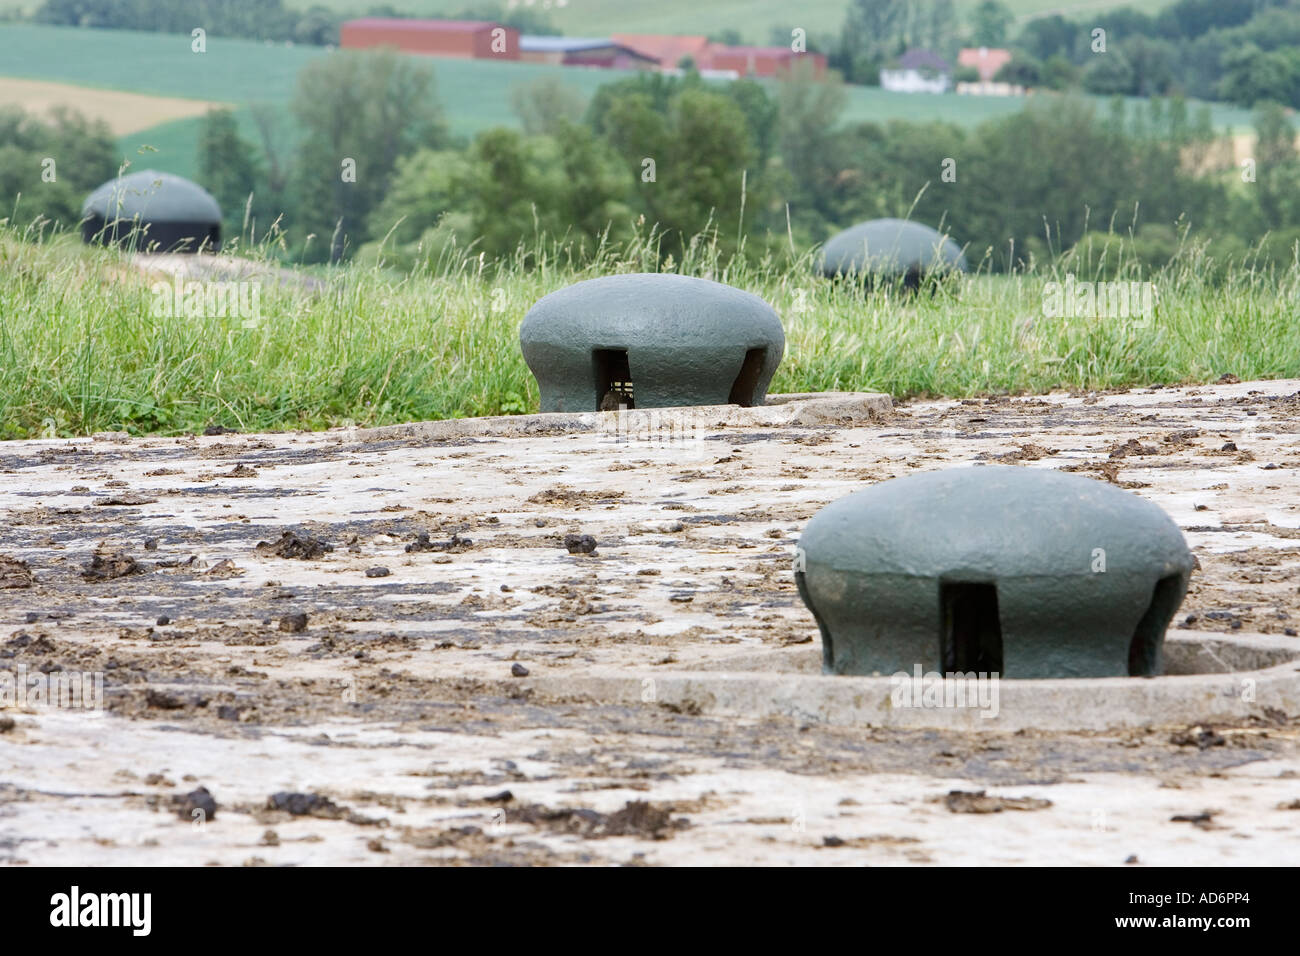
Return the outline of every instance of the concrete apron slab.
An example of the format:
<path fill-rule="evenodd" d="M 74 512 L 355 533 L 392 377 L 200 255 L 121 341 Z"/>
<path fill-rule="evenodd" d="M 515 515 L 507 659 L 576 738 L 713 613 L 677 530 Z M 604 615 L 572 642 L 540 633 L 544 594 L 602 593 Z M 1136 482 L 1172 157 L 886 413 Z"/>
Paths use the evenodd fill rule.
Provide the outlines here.
<path fill-rule="evenodd" d="M 0 443 L 0 554 L 27 563 L 31 586 L 0 589 L 0 666 L 104 673 L 103 711 L 12 707 L 0 736 L 0 862 L 180 865 L 210 863 L 1047 863 L 1215 865 L 1293 862 L 1300 807 L 1300 717 L 1284 663 L 1241 648 L 1254 642 L 1300 647 L 1300 380 L 896 404 L 889 416 L 813 409 L 773 395 L 765 408 L 663 416 L 620 431 L 593 421 L 565 431 L 543 416 L 368 430 L 133 439 L 123 436 Z M 817 672 L 817 628 L 795 593 L 789 562 L 802 525 L 825 504 L 871 483 L 918 471 L 987 462 L 1081 471 L 1157 502 L 1180 525 L 1199 563 L 1169 641 L 1200 640 L 1233 670 L 1265 672 L 1249 703 L 1240 673 L 1225 676 L 1241 704 L 1207 690 L 1204 709 L 1149 704 L 1144 725 L 1130 700 L 1107 730 L 1006 729 L 1024 704 L 1006 682 L 993 729 L 883 724 Z M 591 834 L 535 809 L 612 814 L 642 800 L 683 826 Z M 943 802 L 950 789 L 1051 801 L 1033 812 L 962 813 Z M 349 811 L 331 819 L 267 810 L 267 797 L 283 789 L 319 793 Z M 325 539 L 335 550 L 306 560 L 276 557 L 256 547 L 288 530 Z M 759 676 L 790 698 L 786 710 L 747 691 L 730 702 L 693 693 L 689 681 L 753 687 Z M 176 814 L 172 799 L 202 785 L 219 801 L 219 817 L 201 829 Z M 99 544 L 137 559 L 140 573 L 94 581 L 82 573 Z M 1210 679 L 1213 658 L 1188 676 L 1113 682 L 1128 695 Z M 407 551 L 417 532 L 474 539 L 465 551 Z M 595 555 L 569 555 L 561 543 L 568 531 L 594 535 Z M 835 705 L 824 719 L 791 689 L 799 681 Z M 306 613 L 305 630 L 282 630 L 281 619 Z"/>
<path fill-rule="evenodd" d="M 618 412 L 560 412 L 433 421 L 357 429 L 350 433 L 351 439 L 366 442 L 406 438 L 434 440 L 479 436 L 503 437 L 592 432 L 629 435 L 650 429 L 667 429 L 675 425 L 701 430 L 733 426 L 804 426 L 837 423 L 885 421 L 893 408 L 890 396 L 879 393 L 800 393 L 768 396 L 765 406 L 743 407 L 732 405 L 693 406 L 680 408 L 636 409 Z"/>
<path fill-rule="evenodd" d="M 1242 720 L 1266 707 L 1289 713 L 1300 712 L 1300 669 L 1288 662 L 1300 654 L 1300 642 L 1260 635 L 1224 634 L 1222 640 L 1239 649 L 1274 649 L 1288 661 L 1265 669 L 1142 680 L 1123 679 L 999 681 L 999 712 L 978 706 L 951 707 L 895 706 L 897 683 L 890 678 L 748 673 L 707 674 L 659 671 L 652 679 L 658 702 L 690 712 L 815 719 L 848 726 L 866 726 L 1013 731 L 1034 728 L 1046 730 L 1100 730 L 1168 724 Z M 893 406 L 888 395 L 869 393 L 805 393 L 769 396 L 766 407 L 709 406 L 614 413 L 556 413 L 420 423 L 358 430 L 354 437 L 365 442 L 403 437 L 435 439 L 455 437 L 608 431 L 617 434 L 685 413 L 696 427 L 808 425 L 836 422 L 887 420 Z M 644 704 L 648 690 L 644 676 L 589 672 L 583 675 L 533 678 L 524 684 L 549 697 L 579 697 L 628 705 Z M 798 654 L 810 665 L 798 669 L 820 669 L 819 651 Z M 1212 647 L 1207 639 L 1172 637 L 1200 649 Z"/>
<path fill-rule="evenodd" d="M 1193 656 L 1203 658 L 1199 665 L 1226 669 L 1224 656 L 1273 665 L 1258 668 L 1156 677 L 996 681 L 996 694 L 959 680 L 935 681 L 929 703 L 921 690 L 911 689 L 902 697 L 902 681 L 889 677 L 861 677 L 820 674 L 821 658 L 817 648 L 746 656 L 703 666 L 696 672 L 656 671 L 652 677 L 614 672 L 526 679 L 522 684 L 546 697 L 610 702 L 632 706 L 652 700 L 681 712 L 752 717 L 782 716 L 852 727 L 927 728 L 1006 733 L 1035 729 L 1045 731 L 1100 731 L 1164 725 L 1232 723 L 1250 719 L 1262 709 L 1291 714 L 1300 712 L 1300 641 L 1284 637 L 1228 633 L 1217 635 L 1171 635 L 1165 649 L 1188 664 Z"/>

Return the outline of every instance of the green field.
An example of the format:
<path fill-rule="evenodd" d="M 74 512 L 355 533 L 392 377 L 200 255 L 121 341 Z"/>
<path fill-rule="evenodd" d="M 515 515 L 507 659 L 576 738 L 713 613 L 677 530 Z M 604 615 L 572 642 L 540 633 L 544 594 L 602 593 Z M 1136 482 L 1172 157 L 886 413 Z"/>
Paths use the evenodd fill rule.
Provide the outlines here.
<path fill-rule="evenodd" d="M 191 53 L 189 36 L 26 25 L 0 24 L 0 76 L 40 79 L 141 93 L 216 100 L 247 106 L 262 102 L 286 111 L 294 92 L 297 73 L 308 61 L 328 54 L 322 48 L 278 45 L 210 37 L 206 54 Z M 545 75 L 562 75 L 565 82 L 588 94 L 620 74 L 599 70 L 568 69 L 534 64 L 439 59 L 429 61 L 435 70 L 439 95 L 453 133 L 466 136 L 493 126 L 518 124 L 508 102 L 511 88 Z M 141 146 L 156 147 L 149 155 L 149 166 L 183 175 L 194 176 L 198 121 L 183 119 L 121 138 L 122 153 L 136 162 Z M 246 114 L 240 118 L 247 132 L 252 130 Z"/>
<path fill-rule="evenodd" d="M 539 245 L 531 269 L 507 262 L 496 275 L 482 273 L 474 257 L 446 260 L 437 271 L 406 275 L 360 264 L 321 271 L 328 289 L 315 298 L 288 288 L 264 288 L 257 317 L 178 316 L 156 309 L 149 283 L 114 252 L 82 246 L 73 235 L 34 245 L 9 226 L 0 227 L 0 439 L 117 430 L 176 434 L 215 424 L 251 430 L 385 423 L 538 410 L 536 386 L 522 360 L 516 335 L 523 315 L 539 297 L 583 278 L 656 268 L 654 236 L 640 235 L 578 269 L 554 246 Z M 783 316 L 788 346 L 773 391 L 880 390 L 897 396 L 953 396 L 1214 381 L 1227 371 L 1248 379 L 1300 377 L 1300 324 L 1293 320 L 1300 268 L 1272 274 L 1237 262 L 1221 284 L 1211 284 L 1205 250 L 1189 247 L 1163 270 L 1140 277 L 1156 284 L 1159 304 L 1150 320 L 1048 317 L 1044 308 L 1045 285 L 1070 270 L 1083 282 L 1092 278 L 1084 262 L 1065 260 L 1043 270 L 1011 276 L 976 274 L 924 295 L 825 281 L 809 269 L 810 250 L 789 269 L 724 259 L 705 237 L 676 266 L 684 274 L 706 275 L 762 296 Z"/>
<path fill-rule="evenodd" d="M 844 122 L 901 120 L 914 122 L 943 121 L 967 127 L 976 125 L 986 120 L 1016 112 L 1023 108 L 1026 99 L 1022 97 L 964 96 L 954 94 L 901 94 L 888 92 L 875 87 L 846 87 L 848 97 L 843 116 Z M 1248 110 L 1223 103 L 1210 103 L 1211 121 L 1216 130 L 1241 132 L 1252 128 L 1252 113 Z M 1103 116 L 1109 107 L 1109 100 L 1099 97 L 1084 97 L 1093 101 Z M 1129 98 L 1127 102 L 1130 107 L 1145 101 Z M 1196 109 L 1201 105 L 1198 101 L 1190 101 L 1191 108 Z"/>
<path fill-rule="evenodd" d="M 284 111 L 293 94 L 297 73 L 308 61 L 327 54 L 320 48 L 269 44 L 209 37 L 208 53 L 192 54 L 188 35 L 0 24 L 0 76 L 48 80 L 101 88 L 230 102 L 245 108 L 251 103 L 268 103 Z M 493 126 L 518 124 L 509 104 L 510 89 L 545 75 L 560 75 L 564 82 L 587 94 L 624 74 L 614 71 L 471 60 L 432 59 L 438 91 L 453 133 L 467 136 Z M 877 88 L 849 87 L 844 121 L 943 120 L 967 126 L 1021 109 L 1022 98 L 890 94 Z M 141 147 L 153 147 L 147 165 L 182 175 L 195 176 L 198 120 L 180 120 L 124 137 L 120 142 L 123 155 L 135 162 L 142 160 Z M 1216 128 L 1240 130 L 1250 125 L 1250 112 L 1222 104 L 1211 104 L 1212 118 Z M 240 121 L 252 132 L 246 111 Z"/>
<path fill-rule="evenodd" d="M 736 30 L 746 42 L 767 44 L 775 27 L 785 32 L 800 26 L 812 34 L 837 33 L 843 22 L 849 0 L 750 0 L 652 0 L 517 0 L 514 5 L 541 11 L 568 36 L 602 36 L 618 32 L 632 33 L 715 34 L 725 30 Z M 1165 0 L 1098 0 L 1072 3 L 1049 0 L 1003 0 L 1020 19 L 1056 12 L 1075 18 L 1121 5 L 1153 13 L 1166 5 Z M 508 6 L 508 0 L 391 0 L 394 8 L 419 16 L 452 16 L 468 10 Z M 317 3 L 343 13 L 360 16 L 373 5 L 372 0 L 292 0 L 288 5 L 304 9 Z M 980 0 L 956 0 L 958 13 L 963 16 Z"/>

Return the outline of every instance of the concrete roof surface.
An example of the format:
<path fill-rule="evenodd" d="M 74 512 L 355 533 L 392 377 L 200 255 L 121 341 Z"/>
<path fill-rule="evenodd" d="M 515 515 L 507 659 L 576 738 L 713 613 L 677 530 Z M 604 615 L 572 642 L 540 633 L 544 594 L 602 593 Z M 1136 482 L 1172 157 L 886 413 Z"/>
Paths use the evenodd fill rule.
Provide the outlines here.
<path fill-rule="evenodd" d="M 1109 865 L 1243 866 L 1294 863 L 1300 801 L 1300 709 L 1229 695 L 1238 712 L 1205 728 L 1210 698 L 1193 695 L 1134 724 L 1125 699 L 1200 678 L 1110 679 L 1058 700 L 1038 687 L 1007 688 L 1001 719 L 946 727 L 854 722 L 818 703 L 856 679 L 754 673 L 818 648 L 817 627 L 795 593 L 790 560 L 801 528 L 824 505 L 870 483 L 921 471 L 996 463 L 1085 473 L 1154 501 L 1180 526 L 1199 563 L 1172 635 L 1256 634 L 1278 645 L 1300 640 L 1300 380 L 898 403 L 891 412 L 862 398 L 833 396 L 750 409 L 673 410 L 633 421 L 593 415 L 525 416 L 324 432 L 133 438 L 120 435 L 0 443 L 0 501 L 8 526 L 0 555 L 25 563 L 31 584 L 0 591 L 0 667 L 103 673 L 102 712 L 30 705 L 4 711 L 16 724 L 0 737 L 0 861 L 36 865 L 574 864 Z M 218 816 L 198 827 L 184 812 L 184 795 L 202 785 L 217 799 Z M 315 794 L 303 816 L 267 804 L 281 790 Z M 296 557 L 283 532 L 330 543 L 334 550 Z M 562 539 L 573 532 L 597 538 L 595 555 L 569 554 Z M 786 707 L 753 689 L 775 686 L 798 694 Z M 1082 701 L 1100 726 L 1066 728 Z M 1291 668 L 1270 685 L 1293 695 L 1300 679 Z"/>

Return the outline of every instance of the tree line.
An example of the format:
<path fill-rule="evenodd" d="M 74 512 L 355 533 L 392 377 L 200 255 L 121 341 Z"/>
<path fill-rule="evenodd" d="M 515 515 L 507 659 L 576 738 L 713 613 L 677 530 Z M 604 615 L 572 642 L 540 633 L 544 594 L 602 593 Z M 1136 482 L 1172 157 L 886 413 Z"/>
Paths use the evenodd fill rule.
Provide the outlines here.
<path fill-rule="evenodd" d="M 213 110 L 202 123 L 199 180 L 223 205 L 227 235 L 302 263 L 365 259 L 412 269 L 436 262 L 452 248 L 482 255 L 486 264 L 536 246 L 539 238 L 562 242 L 579 258 L 648 226 L 656 228 L 665 261 L 706 231 L 724 250 L 754 257 L 795 257 L 855 221 L 888 216 L 911 218 L 948 231 L 974 263 L 999 272 L 1049 261 L 1098 230 L 1130 236 L 1134 255 L 1154 268 L 1186 242 L 1209 240 L 1236 256 L 1265 239 L 1265 256 L 1288 262 L 1300 230 L 1300 164 L 1290 120 L 1279 104 L 1263 104 L 1257 114 L 1258 146 L 1248 164 L 1238 166 L 1210 125 L 1207 108 L 1192 110 L 1178 97 L 1155 97 L 1133 105 L 1115 97 L 1107 107 L 1067 93 L 1029 97 L 1022 111 L 969 129 L 942 122 L 843 123 L 844 89 L 801 71 L 769 86 L 748 80 L 713 84 L 696 75 L 639 74 L 605 83 L 589 100 L 554 76 L 515 90 L 512 100 L 521 124 L 459 139 L 449 134 L 429 62 L 386 52 L 337 51 L 309 63 L 300 74 L 290 119 L 264 106 L 251 110 L 251 134 L 233 112 Z M 13 221 L 43 220 L 75 226 L 80 197 L 119 168 L 109 131 L 67 114 L 47 124 L 13 112 L 0 115 L 0 187 Z M 58 185 L 40 180 L 46 157 L 59 160 Z"/>
<path fill-rule="evenodd" d="M 374 4 L 363 12 L 344 13 L 317 3 L 302 9 L 286 7 L 284 0 L 44 0 L 29 17 L 34 22 L 52 25 L 187 34 L 196 27 L 202 27 L 212 35 L 323 46 L 338 44 L 341 23 L 359 17 L 412 17 L 390 4 Z M 520 6 L 508 10 L 499 5 L 486 5 L 445 16 L 449 19 L 493 20 L 532 34 L 546 35 L 559 33 L 544 11 Z"/>
<path fill-rule="evenodd" d="M 229 113 L 209 116 L 202 151 L 205 181 L 228 208 L 243 213 L 249 194 L 256 222 L 279 217 L 289 255 L 309 261 L 378 255 L 403 266 L 437 260 L 451 246 L 483 253 L 488 260 L 511 255 L 540 236 L 562 238 L 580 253 L 647 223 L 659 228 L 664 254 L 676 253 L 706 228 L 723 247 L 755 256 L 796 254 L 858 220 L 890 216 L 908 217 L 948 230 L 970 258 L 1000 272 L 1053 258 L 1094 230 L 1121 232 L 1153 261 L 1191 236 L 1240 253 L 1270 234 L 1269 249 L 1286 258 L 1289 234 L 1300 228 L 1300 168 L 1289 118 L 1278 104 L 1262 104 L 1256 118 L 1261 142 L 1248 170 L 1238 166 L 1210 123 L 1208 107 L 1190 108 L 1179 96 L 1098 102 L 1064 93 L 1029 97 L 1022 111 L 969 129 L 942 122 L 843 123 L 844 88 L 800 71 L 770 86 L 747 80 L 715 85 L 690 72 L 680 78 L 646 73 L 603 84 L 589 100 L 554 77 L 517 89 L 512 98 L 521 128 L 488 130 L 462 142 L 446 132 L 430 67 L 407 57 L 344 51 L 308 64 L 291 108 L 303 133 L 292 153 L 282 156 L 244 140 Z M 340 157 L 357 158 L 355 184 L 341 181 Z M 276 193 L 266 177 L 273 167 L 290 171 Z M 358 104 L 403 104 L 402 109 L 357 108 Z"/>
<path fill-rule="evenodd" d="M 838 35 L 815 35 L 810 46 L 828 54 L 828 64 L 853 83 L 876 84 L 880 70 L 910 47 L 928 47 L 955 64 L 959 46 L 1009 48 L 1014 55 L 994 79 L 1027 86 L 1061 90 L 1077 89 L 1097 95 L 1174 95 L 1207 100 L 1223 100 L 1248 107 L 1266 100 L 1300 108 L 1300 0 L 1177 0 L 1153 14 L 1128 6 L 1072 16 L 1053 14 L 1026 20 L 1017 30 L 1011 9 L 999 0 L 984 0 L 970 10 L 964 30 L 953 9 L 953 0 L 852 0 Z M 975 80 L 974 68 L 957 68 L 958 80 Z"/>

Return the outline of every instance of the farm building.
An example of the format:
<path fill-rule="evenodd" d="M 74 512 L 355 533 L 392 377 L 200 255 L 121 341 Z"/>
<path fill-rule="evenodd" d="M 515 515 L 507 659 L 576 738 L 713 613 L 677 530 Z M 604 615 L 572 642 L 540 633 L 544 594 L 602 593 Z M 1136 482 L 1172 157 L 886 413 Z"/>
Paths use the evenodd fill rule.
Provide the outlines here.
<path fill-rule="evenodd" d="M 952 67 L 941 57 L 932 51 L 921 49 L 911 49 L 901 56 L 893 68 L 882 69 L 879 74 L 881 88 L 894 92 L 917 93 L 944 93 L 952 87 Z"/>
<path fill-rule="evenodd" d="M 451 58 L 516 60 L 520 58 L 519 31 L 491 21 L 440 20 L 389 18 L 365 18 L 346 22 L 340 27 L 340 46 L 346 49 L 364 49 L 391 47 L 403 52 Z"/>
<path fill-rule="evenodd" d="M 789 71 L 797 60 L 806 60 L 813 64 L 814 75 L 822 76 L 826 69 L 826 56 L 815 53 L 797 53 L 785 46 L 770 46 L 764 47 L 742 46 L 738 47 L 714 45 L 709 52 L 706 65 L 713 70 L 733 70 L 741 76 L 773 76 Z"/>
<path fill-rule="evenodd" d="M 789 70 L 798 57 L 812 60 L 815 75 L 825 74 L 826 58 L 818 53 L 797 53 L 785 47 L 731 47 L 711 42 L 707 37 L 647 34 L 616 34 L 608 38 L 585 38 L 527 35 L 491 21 L 412 19 L 374 17 L 348 21 L 340 28 L 340 45 L 345 49 L 394 48 L 403 52 L 444 57 L 521 60 L 525 62 L 618 69 L 677 70 L 687 60 L 704 75 L 731 78 L 742 76 L 774 76 Z"/>
<path fill-rule="evenodd" d="M 618 69 L 656 69 L 660 64 L 653 58 L 609 39 L 523 35 L 519 40 L 520 57 L 521 61 L 571 66 L 582 66 Z"/>
<path fill-rule="evenodd" d="M 960 94 L 1009 96 L 1014 95 L 1022 95 L 1026 92 L 1023 86 L 995 80 L 996 75 L 1012 58 L 1011 51 L 1004 49 L 983 47 L 979 48 L 964 48 L 959 52 L 958 61 L 959 66 L 973 68 L 978 72 L 978 81 L 961 81 L 956 84 L 956 92 Z"/>
<path fill-rule="evenodd" d="M 1012 59 L 1012 55 L 1009 50 L 997 48 L 979 47 L 981 48 L 964 48 L 959 51 L 958 60 L 958 65 L 964 67 L 971 67 L 977 70 L 981 82 L 987 83 L 993 81 L 998 71 Z"/>
<path fill-rule="evenodd" d="M 711 66 L 710 59 L 714 45 L 704 36 L 688 36 L 645 34 L 620 34 L 610 37 L 613 41 L 655 61 L 661 69 L 670 70 L 679 67 L 684 59 L 688 58 L 699 68 L 703 69 Z"/>

